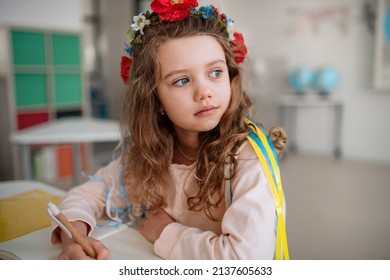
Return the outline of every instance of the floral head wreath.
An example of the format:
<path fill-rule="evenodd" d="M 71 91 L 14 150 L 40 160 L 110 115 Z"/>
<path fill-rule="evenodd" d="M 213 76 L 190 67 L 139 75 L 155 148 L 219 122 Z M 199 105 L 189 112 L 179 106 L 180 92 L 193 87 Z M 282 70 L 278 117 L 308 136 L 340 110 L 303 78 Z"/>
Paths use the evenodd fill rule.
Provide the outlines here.
<path fill-rule="evenodd" d="M 231 46 L 236 63 L 240 63 L 244 62 L 247 51 L 242 34 L 233 31 L 233 20 L 228 18 L 225 14 L 219 12 L 219 10 L 212 5 L 208 6 L 204 6 L 197 8 L 198 4 L 197 0 L 153 0 L 151 4 L 151 8 L 153 12 L 147 11 L 138 15 L 133 17 L 133 22 L 131 25 L 131 29 L 127 32 L 130 36 L 130 42 L 126 46 L 125 50 L 128 55 L 126 56 L 122 56 L 121 63 L 121 77 L 124 83 L 127 84 L 129 80 L 131 64 L 132 64 L 132 56 L 134 52 L 134 46 L 138 44 L 142 43 L 142 37 L 144 34 L 144 29 L 149 25 L 153 25 L 156 18 L 154 15 L 157 14 L 160 20 L 175 22 L 187 18 L 190 14 L 200 16 L 205 20 L 210 19 L 217 19 L 219 23 L 229 37 L 230 46 Z"/>

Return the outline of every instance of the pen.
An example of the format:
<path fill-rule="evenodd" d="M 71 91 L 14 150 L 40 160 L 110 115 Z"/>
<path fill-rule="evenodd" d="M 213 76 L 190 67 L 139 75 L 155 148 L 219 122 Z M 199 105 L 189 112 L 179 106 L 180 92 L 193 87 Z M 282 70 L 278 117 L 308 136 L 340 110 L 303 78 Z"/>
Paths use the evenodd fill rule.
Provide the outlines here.
<path fill-rule="evenodd" d="M 47 208 L 49 214 L 53 219 L 64 231 L 68 236 L 69 237 L 74 239 L 83 249 L 90 257 L 95 258 L 96 258 L 96 254 L 95 252 L 89 243 L 87 243 L 85 239 L 76 229 L 63 214 L 54 203 L 50 202 L 49 202 L 48 206 L 48 210 Z"/>

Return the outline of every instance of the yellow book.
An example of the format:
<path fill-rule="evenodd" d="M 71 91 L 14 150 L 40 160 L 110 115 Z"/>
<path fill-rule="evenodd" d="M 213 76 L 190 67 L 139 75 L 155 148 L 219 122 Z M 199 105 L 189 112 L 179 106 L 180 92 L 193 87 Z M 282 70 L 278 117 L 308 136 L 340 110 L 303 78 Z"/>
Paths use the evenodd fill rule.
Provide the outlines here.
<path fill-rule="evenodd" d="M 47 206 L 49 202 L 59 204 L 61 198 L 46 191 L 39 189 L 34 189 L 17 195 L 1 199 L 0 200 L 0 242 L 2 242 L 19 237 L 37 230 L 50 226 L 51 222 L 47 212 Z"/>

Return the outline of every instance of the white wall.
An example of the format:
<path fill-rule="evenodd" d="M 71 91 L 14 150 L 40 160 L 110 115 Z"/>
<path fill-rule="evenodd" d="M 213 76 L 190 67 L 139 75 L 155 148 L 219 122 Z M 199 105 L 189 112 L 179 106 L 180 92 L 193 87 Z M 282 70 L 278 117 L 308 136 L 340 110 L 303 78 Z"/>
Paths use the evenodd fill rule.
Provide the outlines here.
<path fill-rule="evenodd" d="M 249 50 L 251 64 L 255 65 L 265 61 L 274 61 L 267 66 L 277 69 L 276 75 L 272 71 L 264 74 L 271 75 L 273 86 L 269 87 L 269 82 L 261 83 L 256 80 L 252 80 L 251 94 L 256 96 L 258 108 L 262 112 L 274 115 L 270 118 L 260 113 L 261 118 L 266 120 L 266 125 L 274 125 L 276 121 L 276 103 L 268 100 L 276 100 L 274 95 L 279 95 L 283 91 L 287 91 L 286 78 L 281 72 L 283 62 L 287 71 L 298 65 L 306 65 L 312 68 L 328 65 L 335 67 L 339 71 L 341 78 L 340 87 L 332 94 L 337 94 L 345 100 L 342 139 L 343 156 L 346 158 L 390 163 L 390 146 L 387 141 L 390 137 L 390 90 L 383 92 L 377 92 L 373 90 L 373 71 L 375 43 L 375 38 L 363 21 L 363 0 L 280 0 L 276 1 L 266 0 L 245 0 L 239 1 L 226 0 L 222 1 L 200 1 L 201 4 L 210 3 L 216 3 L 227 15 L 235 20 L 235 25 L 238 31 L 244 34 Z M 299 135 L 298 147 L 301 151 L 324 154 L 331 153 L 332 134 L 332 116 L 330 110 L 308 109 L 300 111 L 297 131 Z M 313 32 L 312 25 L 303 25 L 303 29 L 294 35 L 288 33 L 289 27 L 299 18 L 297 13 L 322 11 L 333 8 L 346 8 L 348 14 L 335 13 L 319 23 L 317 32 Z M 314 120 L 316 125 L 311 125 Z"/>
<path fill-rule="evenodd" d="M 120 75 L 120 65 L 121 57 L 126 54 L 124 50 L 125 48 L 125 44 L 129 39 L 126 32 L 130 27 L 132 21 L 134 8 L 131 4 L 129 0 L 115 0 L 115 6 L 114 1 L 104 0 L 101 2 L 101 16 L 104 47 L 102 62 L 104 80 L 103 85 L 104 94 L 107 101 L 111 118 L 117 118 L 121 107 L 122 94 L 125 90 L 125 86 L 122 81 Z"/>
<path fill-rule="evenodd" d="M 22 26 L 26 26 L 38 28 L 47 28 L 60 29 L 64 28 L 68 30 L 81 30 L 83 21 L 82 16 L 82 5 L 80 0 L 69 0 L 65 1 L 57 0 L 0 0 L 0 24 Z"/>

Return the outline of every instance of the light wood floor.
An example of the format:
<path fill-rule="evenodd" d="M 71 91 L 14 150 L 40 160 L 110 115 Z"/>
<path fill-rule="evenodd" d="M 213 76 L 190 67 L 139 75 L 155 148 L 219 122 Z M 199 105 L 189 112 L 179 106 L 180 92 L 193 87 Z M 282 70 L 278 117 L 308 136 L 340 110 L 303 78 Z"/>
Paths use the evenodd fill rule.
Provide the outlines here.
<path fill-rule="evenodd" d="M 287 232 L 291 259 L 316 260 L 333 260 L 355 259 L 371 260 L 390 259 L 390 165 L 373 164 L 340 160 L 329 157 L 312 156 L 289 153 L 280 162 L 281 172 L 287 205 Z"/>

